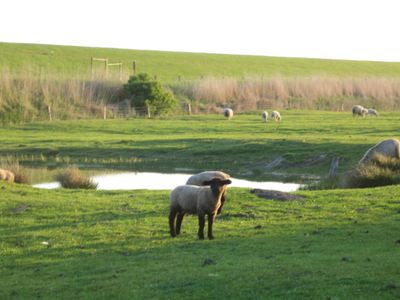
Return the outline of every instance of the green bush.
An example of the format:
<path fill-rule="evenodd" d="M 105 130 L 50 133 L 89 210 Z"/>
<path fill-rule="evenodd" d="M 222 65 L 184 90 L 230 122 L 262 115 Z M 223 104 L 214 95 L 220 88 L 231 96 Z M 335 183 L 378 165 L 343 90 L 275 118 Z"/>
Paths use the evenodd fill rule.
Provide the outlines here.
<path fill-rule="evenodd" d="M 147 108 L 149 108 L 151 115 L 164 115 L 172 113 L 177 106 L 177 102 L 173 95 L 170 91 L 165 90 L 159 82 L 151 79 L 149 75 L 145 73 L 131 76 L 128 81 L 124 86 L 124 90 L 128 97 L 130 98 L 135 109 L 138 114 L 145 115 L 148 113 Z"/>

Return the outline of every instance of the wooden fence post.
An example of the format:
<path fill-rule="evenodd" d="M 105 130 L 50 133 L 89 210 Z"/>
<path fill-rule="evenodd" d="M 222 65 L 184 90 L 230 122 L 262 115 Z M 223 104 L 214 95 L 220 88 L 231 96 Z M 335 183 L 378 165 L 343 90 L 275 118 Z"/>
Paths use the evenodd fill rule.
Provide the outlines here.
<path fill-rule="evenodd" d="M 91 57 L 91 79 L 93 80 L 94 73 L 93 66 L 93 57 Z"/>
<path fill-rule="evenodd" d="M 134 60 L 133 63 L 132 67 L 133 65 L 133 75 L 136 75 L 136 60 Z"/>
<path fill-rule="evenodd" d="M 106 79 L 108 79 L 108 58 L 106 58 L 105 61 L 105 69 Z"/>
<path fill-rule="evenodd" d="M 146 103 L 147 111 L 148 118 L 151 118 L 151 114 L 150 107 L 149 103 Z"/>
<path fill-rule="evenodd" d="M 191 104 L 189 101 L 188 106 L 188 114 L 191 115 L 192 113 L 191 108 Z"/>
<path fill-rule="evenodd" d="M 103 119 L 106 120 L 107 118 L 107 107 L 105 104 L 103 107 Z"/>
<path fill-rule="evenodd" d="M 48 112 L 49 120 L 52 121 L 52 112 L 50 104 L 48 107 Z"/>

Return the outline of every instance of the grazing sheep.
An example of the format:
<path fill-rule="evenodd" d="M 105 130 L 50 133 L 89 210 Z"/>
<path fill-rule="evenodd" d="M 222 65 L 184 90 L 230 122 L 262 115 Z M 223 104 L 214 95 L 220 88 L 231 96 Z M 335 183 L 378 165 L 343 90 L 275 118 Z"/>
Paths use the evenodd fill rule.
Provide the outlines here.
<path fill-rule="evenodd" d="M 13 182 L 14 182 L 15 177 L 14 173 L 13 173 L 10 171 L 4 169 L 0 169 L 0 180 L 4 180 L 12 183 Z"/>
<path fill-rule="evenodd" d="M 355 116 L 360 116 L 364 117 L 368 114 L 368 110 L 360 105 L 354 105 L 352 109 L 353 118 Z"/>
<path fill-rule="evenodd" d="M 208 219 L 208 238 L 213 240 L 212 228 L 217 212 L 221 204 L 221 197 L 227 187 L 225 186 L 232 183 L 230 179 L 222 180 L 218 178 L 215 178 L 209 181 L 203 182 L 203 184 L 208 186 L 182 185 L 177 187 L 170 193 L 170 210 L 169 219 L 170 233 L 172 237 L 179 235 L 183 218 L 185 214 L 198 214 L 199 224 L 198 235 L 199 239 L 204 239 L 205 216 L 207 213 Z M 175 218 L 176 220 L 176 226 L 175 223 Z"/>
<path fill-rule="evenodd" d="M 380 142 L 374 146 L 367 150 L 367 151 L 359 162 L 359 165 L 367 164 L 369 162 L 377 155 L 379 154 L 384 156 L 396 158 L 400 159 L 400 141 L 396 139 L 388 139 Z"/>
<path fill-rule="evenodd" d="M 186 183 L 186 185 L 190 185 L 203 186 L 205 181 L 209 181 L 213 179 L 214 178 L 218 178 L 222 180 L 229 179 L 230 175 L 220 171 L 205 171 L 191 176 L 190 176 Z M 218 210 L 217 214 L 220 214 L 226 198 L 225 197 L 225 191 L 224 191 L 221 197 L 221 205 Z"/>
<path fill-rule="evenodd" d="M 277 111 L 272 111 L 271 114 L 271 119 L 276 120 L 274 121 L 278 121 L 280 122 L 282 118 L 281 117 L 280 113 Z"/>
<path fill-rule="evenodd" d="M 263 111 L 261 115 L 262 119 L 262 122 L 265 122 L 263 123 L 267 122 L 268 116 L 268 112 L 267 111 Z"/>
<path fill-rule="evenodd" d="M 378 114 L 377 110 L 370 108 L 369 107 L 367 115 L 368 113 L 368 115 L 377 116 L 375 117 L 379 116 L 379 112 Z"/>
<path fill-rule="evenodd" d="M 233 116 L 233 110 L 229 108 L 225 108 L 224 111 L 224 117 L 228 119 L 229 121 Z"/>

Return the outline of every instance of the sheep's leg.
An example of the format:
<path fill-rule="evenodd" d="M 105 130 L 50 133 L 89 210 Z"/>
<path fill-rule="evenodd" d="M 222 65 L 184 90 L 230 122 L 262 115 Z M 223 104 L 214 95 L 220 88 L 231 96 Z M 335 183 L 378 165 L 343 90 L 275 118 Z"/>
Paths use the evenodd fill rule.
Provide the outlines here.
<path fill-rule="evenodd" d="M 223 204 L 224 206 L 225 198 L 225 192 L 221 197 L 221 204 L 217 212 L 217 214 L 220 214 L 222 210 Z"/>
<path fill-rule="evenodd" d="M 215 218 L 215 214 L 208 214 L 208 237 L 210 240 L 214 239 L 214 237 L 212 233 L 212 229 L 214 220 Z"/>
<path fill-rule="evenodd" d="M 205 219 L 205 215 L 203 214 L 199 214 L 198 217 L 199 221 L 199 225 L 198 234 L 199 239 L 203 240 L 204 238 L 204 233 Z"/>
<path fill-rule="evenodd" d="M 171 237 L 175 237 L 176 236 L 175 227 L 174 229 L 175 218 L 178 212 L 176 210 L 172 210 L 172 208 L 169 215 L 169 219 L 170 233 Z"/>
<path fill-rule="evenodd" d="M 179 212 L 177 217 L 176 226 L 176 235 L 179 235 L 180 233 L 181 225 L 183 220 L 184 214 L 184 212 Z"/>

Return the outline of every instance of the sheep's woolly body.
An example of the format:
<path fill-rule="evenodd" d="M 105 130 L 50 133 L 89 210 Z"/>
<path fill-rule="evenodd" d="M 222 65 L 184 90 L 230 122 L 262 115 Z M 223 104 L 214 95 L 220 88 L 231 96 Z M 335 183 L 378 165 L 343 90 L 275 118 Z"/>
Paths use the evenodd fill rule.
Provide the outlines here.
<path fill-rule="evenodd" d="M 377 110 L 370 108 L 368 110 L 368 114 L 367 112 L 368 115 L 377 116 L 379 115 L 377 111 Z"/>
<path fill-rule="evenodd" d="M 217 197 L 213 194 L 209 186 L 182 185 L 177 187 L 171 192 L 170 199 L 170 206 L 171 210 L 182 210 L 189 214 L 215 214 L 221 204 L 221 194 Z"/>
<path fill-rule="evenodd" d="M 281 116 L 279 112 L 277 111 L 272 111 L 271 114 L 271 119 L 275 120 L 276 121 L 281 121 Z"/>
<path fill-rule="evenodd" d="M 6 180 L 4 181 L 14 182 L 15 177 L 14 173 L 13 173 L 10 171 L 4 169 L 0 169 L 0 180 Z"/>
<path fill-rule="evenodd" d="M 233 110 L 229 108 L 225 108 L 224 111 L 224 117 L 228 119 L 229 121 L 233 116 Z"/>
<path fill-rule="evenodd" d="M 202 186 L 204 182 L 204 181 L 208 181 L 214 178 L 217 178 L 222 180 L 229 179 L 230 175 L 220 171 L 205 171 L 191 176 L 190 176 L 186 183 L 188 185 L 193 185 Z"/>
<path fill-rule="evenodd" d="M 396 158 L 400 159 L 400 141 L 396 139 L 388 139 L 380 142 L 369 149 L 367 151 L 359 162 L 359 164 L 366 164 L 378 154 L 383 155 L 389 157 Z"/>
<path fill-rule="evenodd" d="M 264 123 L 267 122 L 268 117 L 268 113 L 269 112 L 266 111 L 262 112 L 261 116 L 262 118 L 262 120 Z"/>
<path fill-rule="evenodd" d="M 352 109 L 352 112 L 353 116 L 360 116 L 364 117 L 368 114 L 368 110 L 360 105 L 354 105 Z"/>

